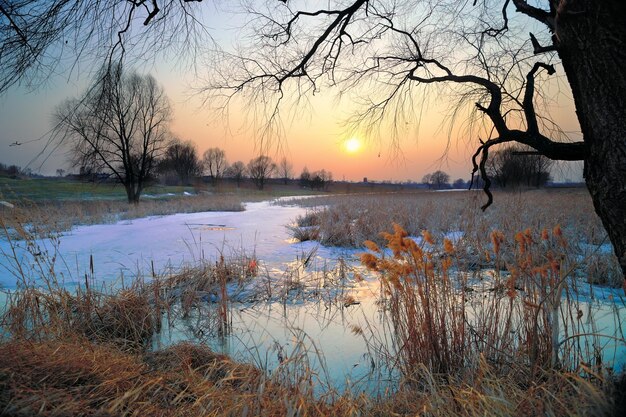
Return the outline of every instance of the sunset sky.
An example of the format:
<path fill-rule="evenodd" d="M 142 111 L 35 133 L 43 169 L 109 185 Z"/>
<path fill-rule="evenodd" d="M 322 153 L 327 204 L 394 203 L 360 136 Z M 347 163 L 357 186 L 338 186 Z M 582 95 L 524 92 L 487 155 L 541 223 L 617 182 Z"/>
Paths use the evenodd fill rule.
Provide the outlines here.
<path fill-rule="evenodd" d="M 448 144 L 448 127 L 444 121 L 449 112 L 445 99 L 434 94 L 424 97 L 423 109 L 416 109 L 416 119 L 399 127 L 399 151 L 392 147 L 387 132 L 380 132 L 379 137 L 373 137 L 362 131 L 347 132 L 344 123 L 354 109 L 349 99 L 336 102 L 333 90 L 323 90 L 312 98 L 308 105 L 294 110 L 292 114 L 284 114 L 282 138 L 273 138 L 267 153 L 276 160 L 286 156 L 294 165 L 294 174 L 299 175 L 305 165 L 310 171 L 325 169 L 332 172 L 335 180 L 361 180 L 365 177 L 371 180 L 420 181 L 423 175 L 438 169 L 448 172 L 453 180 L 457 178 L 469 179 L 471 170 L 470 158 L 478 139 L 465 137 L 461 131 L 454 131 Z M 64 99 L 79 95 L 87 85 L 91 68 L 84 66 L 73 72 L 52 75 L 47 83 L 32 92 L 17 86 L 0 98 L 0 163 L 28 166 L 36 172 L 53 175 L 58 167 L 68 170 L 66 149 L 47 146 L 54 110 Z M 151 73 L 164 87 L 173 105 L 174 119 L 171 128 L 174 137 L 195 142 L 200 155 L 211 146 L 224 149 L 229 162 L 240 160 L 246 163 L 260 152 L 259 136 L 254 129 L 244 129 L 242 111 L 233 107 L 228 121 L 208 106 L 202 106 L 202 97 L 194 92 L 203 83 L 172 58 L 166 59 L 159 58 L 156 63 L 137 68 L 140 73 Z M 559 92 L 556 98 L 556 117 L 566 132 L 579 130 L 568 94 Z M 580 163 L 557 174 L 556 179 L 581 180 Z M 220 40 L 232 40 L 232 31 L 217 28 L 213 33 Z M 9 146 L 16 141 L 22 145 Z M 228 27 L 235 27 L 236 23 L 231 22 Z"/>

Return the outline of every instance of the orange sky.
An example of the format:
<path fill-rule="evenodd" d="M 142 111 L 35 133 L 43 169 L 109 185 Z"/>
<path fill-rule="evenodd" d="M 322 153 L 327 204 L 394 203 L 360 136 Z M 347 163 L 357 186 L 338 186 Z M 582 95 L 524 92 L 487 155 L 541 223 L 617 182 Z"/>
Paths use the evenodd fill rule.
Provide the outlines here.
<path fill-rule="evenodd" d="M 446 108 L 429 103 L 420 124 L 413 122 L 406 125 L 400 136 L 401 156 L 395 153 L 384 133 L 382 140 L 369 137 L 362 132 L 347 134 L 343 122 L 350 113 L 349 103 L 335 104 L 330 94 L 319 94 L 308 107 L 298 110 L 294 119 L 285 121 L 284 138 L 273 140 L 269 154 L 277 160 L 284 155 L 293 162 L 295 174 L 299 174 L 305 165 L 310 171 L 325 169 L 332 172 L 335 179 L 360 180 L 367 176 L 369 180 L 419 181 L 425 173 L 440 169 L 449 173 L 452 179 L 460 178 L 469 179 L 473 139 L 455 136 L 446 154 L 447 132 L 442 122 L 446 115 Z M 29 93 L 15 87 L 5 96 L 0 98 L 0 162 L 25 166 L 37 153 L 44 152 L 31 166 L 35 171 L 48 156 L 41 172 L 52 175 L 58 167 L 66 167 L 64 151 L 45 149 L 45 135 L 51 126 L 51 116 L 55 107 L 65 98 L 77 95 L 82 90 L 81 82 L 57 77 L 52 86 Z M 238 160 L 247 162 L 259 152 L 259 141 L 253 130 L 241 130 L 242 119 L 234 108 L 229 123 L 200 104 L 200 97 L 191 95 L 189 87 L 193 80 L 175 71 L 154 67 L 152 73 L 164 86 L 174 105 L 173 133 L 184 140 L 191 140 L 196 143 L 200 154 L 210 147 L 219 147 L 225 150 L 229 163 Z M 563 107 L 556 110 L 556 116 L 566 129 L 577 129 L 573 111 L 565 94 L 553 105 Z M 344 141 L 354 136 L 363 142 L 360 152 L 350 153 L 345 152 Z M 560 179 L 580 179 L 579 168 L 559 174 Z M 26 142 L 40 137 L 44 139 L 19 146 L 9 146 L 13 141 Z"/>

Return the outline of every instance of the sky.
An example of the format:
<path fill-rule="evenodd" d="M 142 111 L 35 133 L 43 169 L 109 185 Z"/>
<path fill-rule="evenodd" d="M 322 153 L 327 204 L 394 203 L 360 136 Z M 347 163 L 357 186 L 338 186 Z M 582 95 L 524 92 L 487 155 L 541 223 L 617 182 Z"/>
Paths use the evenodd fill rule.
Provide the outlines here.
<path fill-rule="evenodd" d="M 270 156 L 277 160 L 284 156 L 293 163 L 295 173 L 299 174 L 305 166 L 311 171 L 323 169 L 332 172 L 335 179 L 360 180 L 367 176 L 370 180 L 419 181 L 424 174 L 441 168 L 454 178 L 469 179 L 471 148 L 468 143 L 457 142 L 446 155 L 447 133 L 441 129 L 439 120 L 445 118 L 444 109 L 429 114 L 420 126 L 409 126 L 401 140 L 401 153 L 396 152 L 387 142 L 369 138 L 364 134 L 348 134 L 343 124 L 350 112 L 343 105 L 334 103 L 329 95 L 315 99 L 307 108 L 300 111 L 297 120 L 286 120 L 284 138 L 276 140 L 270 147 Z M 0 162 L 30 167 L 33 171 L 51 175 L 59 168 L 71 170 L 67 162 L 67 149 L 46 146 L 52 126 L 55 108 L 65 99 L 79 95 L 86 85 L 83 79 L 68 79 L 57 75 L 46 85 L 32 92 L 16 87 L 0 98 Z M 223 148 L 230 163 L 240 160 L 246 163 L 259 153 L 259 145 L 253 131 L 241 129 L 239 120 L 227 121 L 201 104 L 201 98 L 190 91 L 194 82 L 175 70 L 162 66 L 150 71 L 164 87 L 173 105 L 174 117 L 171 129 L 174 136 L 194 142 L 200 154 L 210 147 Z M 351 139 L 353 146 L 347 150 L 346 142 Z M 18 141 L 20 146 L 10 146 Z"/>
<path fill-rule="evenodd" d="M 295 117 L 284 120 L 284 133 L 280 139 L 274 139 L 268 153 L 277 161 L 284 156 L 292 162 L 296 177 L 305 166 L 311 171 L 324 169 L 333 173 L 333 179 L 359 181 L 366 177 L 370 180 L 385 181 L 420 181 L 425 174 L 440 169 L 449 173 L 452 180 L 459 178 L 468 180 L 471 172 L 471 156 L 477 144 L 477 138 L 467 138 L 457 131 L 449 139 L 447 126 L 444 122 L 449 114 L 446 102 L 434 95 L 425 98 L 425 108 L 416 110 L 420 115 L 417 119 L 402 126 L 398 139 L 399 149 L 392 147 L 386 132 L 380 132 L 380 139 L 374 138 L 361 131 L 347 132 L 344 123 L 351 113 L 350 100 L 335 101 L 332 91 L 323 90 L 312 98 L 307 107 L 294 109 Z M 51 76 L 47 83 L 31 92 L 17 85 L 0 97 L 0 163 L 19 165 L 47 175 L 52 175 L 59 167 L 69 172 L 67 149 L 47 145 L 55 107 L 68 98 L 78 96 L 88 84 L 90 69 Z M 163 86 L 173 105 L 174 117 L 171 129 L 173 136 L 196 143 L 200 156 L 207 148 L 216 147 L 224 149 L 229 163 L 240 160 L 246 163 L 259 153 L 260 140 L 255 130 L 243 129 L 241 111 L 232 108 L 230 120 L 226 120 L 208 106 L 202 104 L 203 97 L 193 92 L 203 83 L 174 60 L 160 58 L 154 63 L 137 69 L 142 73 L 151 73 Z M 579 130 L 570 98 L 559 92 L 556 104 L 559 109 L 555 112 L 557 120 L 565 130 Z M 214 18 L 209 20 L 214 36 L 221 41 L 232 42 L 234 22 L 218 25 Z M 557 180 L 581 180 L 580 165 L 572 165 L 557 172 L 555 176 Z M 345 146 L 348 140 L 352 147 Z M 11 146 L 18 141 L 20 146 Z"/>

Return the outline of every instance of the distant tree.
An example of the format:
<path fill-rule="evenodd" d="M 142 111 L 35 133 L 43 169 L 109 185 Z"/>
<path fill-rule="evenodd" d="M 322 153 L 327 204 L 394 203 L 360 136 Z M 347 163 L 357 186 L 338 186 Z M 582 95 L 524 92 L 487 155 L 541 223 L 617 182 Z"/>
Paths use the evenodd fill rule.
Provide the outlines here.
<path fill-rule="evenodd" d="M 153 77 L 148 75 L 140 75 L 134 72 L 127 74 L 119 64 L 102 70 L 96 75 L 94 83 L 81 97 L 65 101 L 56 112 L 56 133 L 60 136 L 60 140 L 69 142 L 74 156 L 72 161 L 75 166 L 79 166 L 91 172 L 102 172 L 113 175 L 118 181 L 124 185 L 129 203 L 137 204 L 144 187 L 151 178 L 158 158 L 162 155 L 169 135 L 168 129 L 171 118 L 171 108 L 166 94 Z"/>
<path fill-rule="evenodd" d="M 422 180 L 423 183 L 428 185 L 430 189 L 431 188 L 439 189 L 447 187 L 449 184 L 450 178 L 448 174 L 443 171 L 439 170 L 432 173 L 425 175 Z"/>
<path fill-rule="evenodd" d="M 311 175 L 310 184 L 310 188 L 313 189 L 320 190 L 322 189 L 324 185 L 324 181 L 318 172 L 313 172 Z"/>
<path fill-rule="evenodd" d="M 329 185 L 332 181 L 332 173 L 325 171 L 323 168 L 322 170 L 313 172 L 310 176 L 309 186 L 313 189 L 322 190 L 322 189 L 327 190 Z"/>
<path fill-rule="evenodd" d="M 467 184 L 466 181 L 461 178 L 459 178 L 453 182 L 452 187 L 456 189 L 460 189 L 467 188 Z"/>
<path fill-rule="evenodd" d="M 192 141 L 183 142 L 178 139 L 174 139 L 167 147 L 163 156 L 159 163 L 159 172 L 165 175 L 169 172 L 174 172 L 182 184 L 189 184 L 191 178 L 195 177 L 201 174 L 202 170 L 202 166 L 198 158 L 195 146 Z"/>
<path fill-rule="evenodd" d="M 284 184 L 287 184 L 293 173 L 293 165 L 288 161 L 286 157 L 284 157 L 279 161 L 278 168 L 278 174 L 283 180 Z"/>
<path fill-rule="evenodd" d="M 538 187 L 545 185 L 550 178 L 550 171 L 553 161 L 544 156 L 532 151 L 530 148 L 516 145 L 495 151 L 488 162 L 486 167 L 488 174 L 495 182 L 499 187 L 512 187 L 514 188 L 519 186 Z"/>
<path fill-rule="evenodd" d="M 258 157 L 253 159 L 248 163 L 247 170 L 250 177 L 258 188 L 262 190 L 264 187 L 266 180 L 272 176 L 276 170 L 277 166 L 276 165 L 269 156 L 262 155 Z"/>
<path fill-rule="evenodd" d="M 243 179 L 246 174 L 246 168 L 245 164 L 241 161 L 236 161 L 226 169 L 224 175 L 226 178 L 230 178 L 236 181 L 237 187 L 239 187 Z"/>
<path fill-rule="evenodd" d="M 299 182 L 301 187 L 306 188 L 311 186 L 311 175 L 307 167 L 305 166 L 302 171 L 299 178 Z"/>
<path fill-rule="evenodd" d="M 423 179 L 423 182 L 428 184 L 429 188 L 439 189 L 442 188 L 449 183 L 449 175 L 442 171 L 435 171 L 435 172 L 425 175 Z"/>
<path fill-rule="evenodd" d="M 63 177 L 65 173 L 65 170 L 60 168 L 56 170 L 56 173 L 58 177 Z"/>
<path fill-rule="evenodd" d="M 94 171 L 93 167 L 83 165 L 79 167 L 79 171 L 78 175 L 80 180 L 87 181 L 94 181 L 95 179 L 95 175 L 98 174 Z"/>
<path fill-rule="evenodd" d="M 216 147 L 214 148 L 210 148 L 204 152 L 203 157 L 203 164 L 206 171 L 211 178 L 214 185 L 222 178 L 227 167 L 227 163 L 224 150 Z"/>
<path fill-rule="evenodd" d="M 11 177 L 12 178 L 17 178 L 22 172 L 22 168 L 16 165 L 11 165 L 7 167 L 6 170 L 7 175 Z"/>
<path fill-rule="evenodd" d="M 439 170 L 432 173 L 431 178 L 431 182 L 434 188 L 436 189 L 440 189 L 445 187 L 449 185 L 450 178 L 448 174 L 442 171 Z"/>

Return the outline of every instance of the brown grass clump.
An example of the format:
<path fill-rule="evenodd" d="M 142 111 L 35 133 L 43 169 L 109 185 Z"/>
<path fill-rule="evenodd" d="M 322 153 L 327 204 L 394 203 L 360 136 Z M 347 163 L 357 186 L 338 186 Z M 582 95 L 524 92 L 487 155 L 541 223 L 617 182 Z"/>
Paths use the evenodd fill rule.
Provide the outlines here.
<path fill-rule="evenodd" d="M 348 394 L 316 399 L 310 391 L 278 384 L 250 365 L 239 364 L 200 345 L 180 344 L 159 352 L 140 355 L 122 352 L 112 347 L 77 339 L 29 343 L 13 341 L 0 344 L 0 414 L 15 416 L 218 416 L 407 416 L 411 415 L 438 416 L 521 416 L 542 415 L 565 416 L 609 416 L 614 406 L 601 384 L 594 384 L 574 374 L 547 372 L 528 384 L 509 378 L 496 376 L 484 359 L 472 379 L 457 379 L 431 373 L 420 366 L 420 389 L 406 387 L 390 396 L 376 399 L 365 395 L 352 396 Z"/>
<path fill-rule="evenodd" d="M 80 335 L 96 342 L 114 344 L 124 350 L 142 350 L 147 347 L 153 334 L 158 330 L 159 320 L 155 307 L 137 286 L 131 289 L 108 293 L 85 290 L 73 294 L 61 288 L 52 288 L 44 291 L 34 287 L 28 287 L 10 294 L 9 303 L 0 319 L 3 327 L 12 338 L 36 341 L 61 339 L 68 336 Z"/>
<path fill-rule="evenodd" d="M 29 416 L 37 415 L 46 416 L 67 416 L 71 415 L 98 416 L 131 415 L 140 402 L 151 403 L 146 395 L 157 384 L 158 378 L 141 377 L 145 367 L 135 358 L 108 347 L 95 345 L 85 341 L 69 341 L 62 341 L 25 343 L 17 341 L 6 343 L 0 346 L 0 372 L 2 376 L 0 406 L 4 415 Z"/>
<path fill-rule="evenodd" d="M 259 386 L 261 372 L 250 366 L 237 364 L 200 346 L 184 345 L 175 346 L 162 352 L 144 357 L 124 353 L 112 348 L 78 339 L 74 340 L 37 343 L 7 343 L 0 346 L 0 369 L 2 392 L 0 399 L 0 410 L 6 415 L 33 416 L 122 416 L 187 416 L 237 414 L 235 409 L 242 411 L 235 401 L 255 393 Z M 247 403 L 242 400 L 241 407 Z"/>
<path fill-rule="evenodd" d="M 548 415 L 553 416 L 602 416 L 619 415 L 619 411 L 600 383 L 592 383 L 576 374 L 556 371 L 547 371 L 529 385 L 510 377 L 497 376 L 493 368 L 483 360 L 479 369 L 471 378 L 460 379 L 448 376 L 431 374 L 423 369 L 419 370 L 421 384 L 419 389 L 403 389 L 389 399 L 373 404 L 367 415 L 372 416 L 443 416 L 484 416 L 519 417 Z"/>
<path fill-rule="evenodd" d="M 383 296 L 393 329 L 394 351 L 387 355 L 394 358 L 402 374 L 410 381 L 414 379 L 413 372 L 422 365 L 432 372 L 457 376 L 477 367 L 477 359 L 482 355 L 496 366 L 501 375 L 511 374 L 532 380 L 539 373 L 552 368 L 580 373 L 590 363 L 598 364 L 593 373 L 601 374 L 611 371 L 603 368 L 595 346 L 601 346 L 600 334 L 590 333 L 584 326 L 583 313 L 572 290 L 576 283 L 568 280 L 573 268 L 566 255 L 568 245 L 559 226 L 536 235 L 529 229 L 516 233 L 512 244 L 500 231 L 492 232 L 493 250 L 491 257 L 504 263 L 478 281 L 470 282 L 468 273 L 455 273 L 453 279 L 449 270 L 456 261 L 454 244 L 447 240 L 441 249 L 428 232 L 422 232 L 424 244 L 417 244 L 400 225 L 394 225 L 394 232 L 382 234 L 392 255 L 385 255 L 374 242 L 366 242 L 366 246 L 374 253 L 364 253 L 360 259 L 367 268 L 380 274 Z M 514 245 L 515 253 L 504 262 L 501 256 L 502 246 Z M 617 343 L 626 343 L 619 335 L 608 334 Z M 501 269 L 509 270 L 507 274 L 500 274 Z"/>

